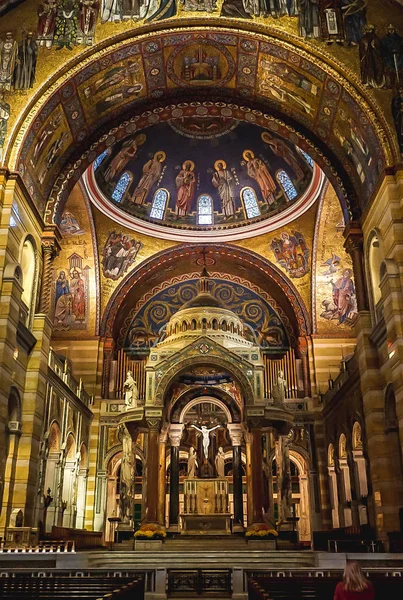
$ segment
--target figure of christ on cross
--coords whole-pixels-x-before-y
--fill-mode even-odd
[[[221,427],[221,425],[218,425],[209,429],[204,425],[203,424],[200,428],[195,425],[190,425],[202,434],[203,438],[202,443],[203,441],[203,448],[204,454],[206,461],[208,458],[208,450],[210,442],[210,439],[209,434],[214,430]]]

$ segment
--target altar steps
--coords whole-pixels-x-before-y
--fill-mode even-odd
[[[288,570],[296,568],[313,568],[317,564],[315,552],[308,551],[270,551],[250,550],[245,543],[244,548],[232,549],[228,546],[215,547],[199,539],[200,544],[188,545],[183,549],[165,549],[165,543],[163,549],[158,551],[131,551],[91,552],[87,553],[88,568],[126,569],[124,568],[149,569],[159,568],[178,569],[211,568],[230,568],[267,569],[281,569]]]

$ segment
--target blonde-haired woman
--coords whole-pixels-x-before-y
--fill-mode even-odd
[[[374,600],[375,596],[373,585],[365,577],[359,564],[355,561],[347,561],[343,575],[343,581],[337,585],[334,596],[334,600]]]

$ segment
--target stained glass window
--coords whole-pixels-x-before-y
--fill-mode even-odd
[[[298,150],[302,155],[303,156],[310,167],[313,168],[314,162],[312,158],[303,150],[300,148],[298,148]]]
[[[21,222],[21,219],[19,211],[18,206],[15,201],[13,201],[11,214],[10,215],[9,223],[10,227],[16,227],[18,223],[18,221]]]
[[[110,154],[110,149],[107,149],[99,155],[94,161],[93,163],[93,167],[94,171],[96,171],[105,158]]]
[[[258,204],[256,195],[254,189],[247,187],[242,190],[241,195],[243,201],[245,213],[247,218],[249,219],[260,216],[260,210]]]
[[[281,186],[288,200],[293,200],[298,194],[298,193],[292,181],[288,175],[284,170],[279,170],[276,174],[277,180]]]
[[[201,195],[198,199],[198,208],[197,221],[199,225],[213,225],[213,202],[211,197],[207,195]]]
[[[167,189],[160,188],[155,192],[150,213],[150,217],[153,218],[162,220],[164,217],[165,211],[167,204],[169,196]]]
[[[128,172],[124,172],[120,178],[112,194],[112,199],[120,203],[126,191],[132,180],[132,176]]]

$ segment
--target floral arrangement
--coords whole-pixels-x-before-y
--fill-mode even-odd
[[[166,532],[160,526],[151,524],[143,524],[134,534],[135,539],[142,540],[163,540],[166,536]]]
[[[272,529],[269,525],[263,524],[259,524],[251,527],[245,534],[247,538],[252,539],[263,539],[273,537],[278,537],[278,532],[274,529]]]

